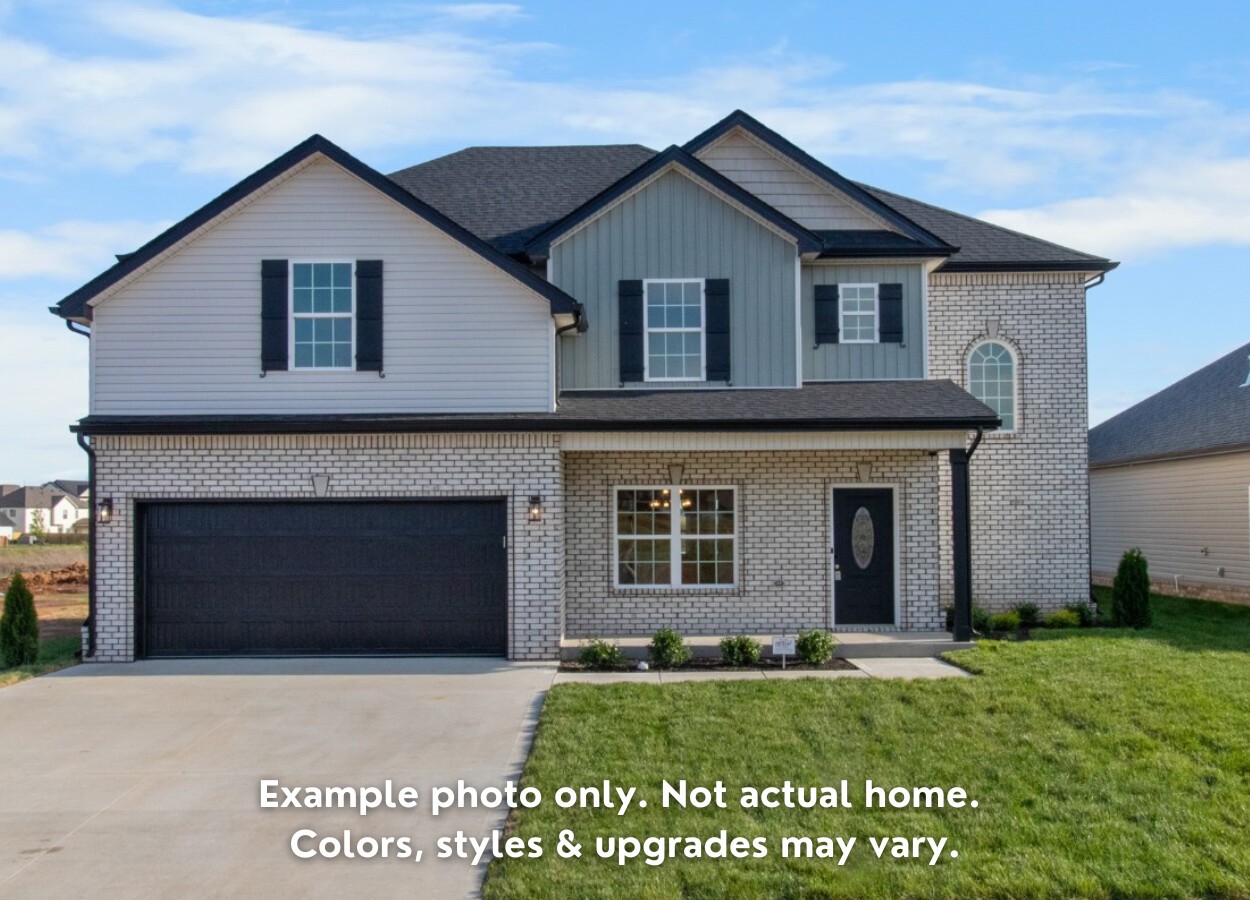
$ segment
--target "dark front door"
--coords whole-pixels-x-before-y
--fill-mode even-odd
[[[847,488],[833,490],[834,625],[895,625],[895,561],[893,492],[892,488]]]
[[[479,654],[504,655],[507,650],[507,609],[506,516],[504,500],[430,500],[393,502],[226,502],[142,504],[137,528],[139,585],[137,634],[139,654],[147,657],[259,655]]]

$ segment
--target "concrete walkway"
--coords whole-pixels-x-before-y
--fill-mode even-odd
[[[576,683],[605,684],[615,683],[660,684],[738,680],[771,680],[805,678],[833,679],[875,677],[879,678],[928,679],[971,677],[970,673],[941,660],[930,657],[912,657],[892,658],[877,657],[854,660],[855,669],[821,670],[734,669],[686,670],[666,671],[651,669],[645,672],[557,672],[552,684]]]

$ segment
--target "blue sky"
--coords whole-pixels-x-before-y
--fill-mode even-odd
[[[85,461],[65,426],[87,412],[86,344],[44,310],[102,268],[312,132],[320,132],[386,172],[472,144],[643,142],[657,148],[684,141],[735,108],[744,108],[847,176],[1120,260],[1123,265],[1089,295],[1091,421],[1098,422],[1250,339],[1250,291],[1246,284],[1250,210],[1250,3],[957,3],[715,2],[547,3],[81,2],[0,0],[0,385],[6,425],[0,445],[0,481],[36,482],[85,472]]]

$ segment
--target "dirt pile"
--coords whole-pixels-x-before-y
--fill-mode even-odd
[[[89,570],[87,563],[74,563],[69,566],[52,570],[33,572],[25,576],[31,591],[36,593],[63,592],[79,592],[86,588]]]

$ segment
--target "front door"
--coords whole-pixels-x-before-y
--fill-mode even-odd
[[[893,488],[881,488],[841,488],[833,490],[833,570],[834,622],[836,626],[859,625],[895,625],[895,565]]]

